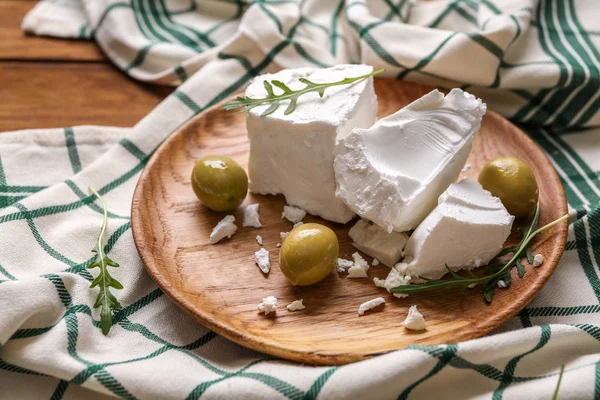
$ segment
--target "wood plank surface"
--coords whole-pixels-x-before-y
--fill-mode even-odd
[[[0,100],[0,132],[20,129],[61,127],[87,124],[131,127],[154,108],[173,88],[148,85],[133,81],[110,64],[104,63],[21,62],[0,62]]]
[[[0,5],[0,60],[60,60],[83,61],[105,61],[106,58],[98,46],[92,41],[61,39],[41,37],[25,34],[21,28],[22,21],[27,12],[38,3],[34,1],[10,0],[1,0]]]

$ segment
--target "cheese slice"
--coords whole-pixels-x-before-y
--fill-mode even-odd
[[[389,232],[393,230],[401,232],[414,229],[435,206],[438,196],[458,177],[470,152],[475,134],[479,130],[482,117],[486,111],[486,105],[479,99],[459,89],[453,89],[446,97],[436,89],[405,107],[394,114],[380,120],[369,129],[355,129],[338,143],[335,150],[334,170],[337,183],[337,195],[357,214],[384,228]]]
[[[494,197],[477,182],[469,179],[464,179],[458,183],[452,184],[439,198],[438,205],[417,228],[410,237],[405,248],[405,256],[406,270],[414,279],[418,276],[433,279],[439,278],[448,272],[444,265],[448,265],[454,272],[461,269],[472,269],[486,264],[499,253],[510,233],[514,217],[509,214],[499,199]]]
[[[405,233],[395,232],[389,233],[382,228],[361,218],[349,231],[349,236],[353,241],[352,245],[359,250],[381,262],[391,268],[399,261],[403,254],[402,251],[409,237]]]
[[[288,204],[299,207],[309,213],[334,222],[346,223],[355,215],[335,194],[335,181],[333,167],[333,152],[336,142],[347,135],[354,128],[368,128],[376,121],[377,101],[373,86],[373,79],[369,78],[354,84],[337,86],[326,89],[322,98],[315,92],[300,96],[295,110],[289,115],[284,114],[288,101],[283,102],[276,111],[265,117],[260,116],[270,105],[262,105],[251,109],[247,114],[247,128],[250,145],[249,167],[250,191],[259,194],[283,194]],[[277,73],[259,76],[247,87],[246,96],[253,98],[267,97],[263,81],[280,80],[294,90],[306,87],[298,79],[305,78],[313,82],[336,82],[348,77],[354,77],[370,73],[374,68],[364,65],[340,65],[327,69],[304,68],[284,70]],[[276,94],[282,93],[279,88],[273,88]]]

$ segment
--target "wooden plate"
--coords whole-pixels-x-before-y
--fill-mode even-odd
[[[235,213],[238,232],[230,239],[211,246],[208,239],[211,229],[226,215],[211,211],[200,204],[190,187],[190,175],[196,160],[207,154],[228,155],[246,168],[249,150],[243,113],[221,111],[219,104],[186,124],[163,143],[150,160],[142,174],[134,194],[131,217],[135,243],[148,272],[171,299],[207,327],[235,342],[253,349],[287,359],[314,364],[342,364],[360,360],[415,344],[430,345],[462,341],[482,336],[513,316],[531,300],[549,278],[562,255],[567,233],[567,221],[543,233],[535,240],[534,253],[540,253],[546,258],[541,268],[528,267],[524,280],[514,275],[509,290],[498,290],[491,306],[485,303],[480,289],[473,289],[464,297],[459,291],[431,292],[398,299],[372,284],[373,277],[385,278],[389,270],[386,266],[371,267],[368,279],[348,279],[346,275],[334,272],[323,281],[310,287],[292,287],[278,268],[280,233],[290,231],[293,225],[280,217],[285,201],[282,196],[249,195],[244,204],[259,202],[262,229],[241,227],[242,213],[239,208]],[[520,130],[501,116],[488,111],[475,140],[468,162],[473,168],[460,176],[476,179],[483,164],[491,158],[508,155],[517,156],[531,166],[539,183],[541,208],[540,225],[545,224],[567,213],[567,204],[561,182],[542,150]],[[379,102],[379,116],[383,118],[430,91],[430,87],[399,81],[376,79],[375,86]],[[317,217],[307,216],[304,221],[324,223],[334,229],[340,239],[340,255],[348,259],[355,250],[349,242],[347,231],[353,222],[343,225],[325,222]],[[412,304],[417,304],[429,325],[427,331],[416,333],[407,330],[400,325]],[[265,248],[270,251],[272,268],[268,276],[263,275],[251,258],[260,247],[255,240],[257,233],[262,236]],[[263,316],[256,309],[262,298],[273,294],[280,300],[276,316]],[[388,301],[384,306],[359,317],[357,311],[359,304],[380,295]],[[290,313],[285,306],[297,299],[303,299],[307,309]]]

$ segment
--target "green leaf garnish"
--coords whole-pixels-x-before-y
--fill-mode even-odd
[[[500,252],[498,256],[513,253],[513,255],[509,261],[504,264],[492,264],[487,267],[482,277],[476,277],[471,271],[467,277],[460,276],[446,267],[451,274],[450,279],[428,279],[420,276],[418,277],[427,281],[423,284],[403,285],[391,289],[391,293],[410,294],[431,290],[449,288],[459,286],[464,293],[469,285],[475,284],[483,286],[484,296],[485,300],[489,303],[492,301],[498,281],[503,280],[507,287],[511,284],[511,269],[517,267],[520,279],[524,276],[525,270],[521,260],[523,257],[531,252],[530,243],[535,236],[568,218],[568,214],[563,216],[548,224],[540,228],[538,226],[540,207],[538,202],[533,218],[530,223],[523,228],[523,239],[516,245],[505,248]]]
[[[264,87],[267,93],[267,97],[259,99],[255,99],[247,97],[238,96],[236,100],[229,101],[222,108],[227,111],[242,108],[239,112],[246,112],[257,106],[265,104],[271,104],[260,116],[266,116],[274,112],[279,106],[282,101],[290,101],[285,111],[285,115],[291,114],[296,108],[299,97],[307,93],[316,92],[323,98],[326,89],[330,87],[355,83],[381,73],[385,71],[385,68],[371,73],[355,77],[346,78],[336,82],[320,83],[316,83],[304,78],[300,78],[299,81],[307,86],[303,88],[295,91],[290,88],[284,83],[278,80],[264,81]],[[275,86],[284,92],[278,95],[274,93],[273,86]]]
[[[100,326],[104,335],[108,334],[112,325],[112,310],[120,309],[121,305],[114,295],[110,292],[110,287],[117,289],[123,289],[123,285],[109,274],[108,267],[119,267],[119,264],[111,260],[104,252],[103,241],[107,226],[108,213],[106,205],[101,195],[90,186],[89,191],[94,194],[101,204],[103,209],[103,222],[95,247],[92,252],[96,253],[96,259],[86,268],[91,269],[96,267],[100,269],[100,273],[91,283],[90,288],[99,287],[99,292],[93,307],[100,308]]]

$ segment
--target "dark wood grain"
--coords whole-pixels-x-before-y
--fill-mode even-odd
[[[129,79],[111,65],[103,63],[8,62],[7,62],[1,62],[0,67],[0,98],[2,102],[0,109],[0,132],[4,131],[31,128],[49,128],[89,124],[115,126],[132,126],[151,111],[172,89],[168,87],[158,87],[137,83]]]
[[[220,111],[217,106],[188,123],[165,142],[149,162],[138,183],[132,205],[132,226],[136,245],[149,273],[175,302],[209,328],[242,345],[283,358],[313,364],[344,364],[415,344],[429,345],[461,341],[482,336],[513,316],[531,300],[551,275],[563,252],[567,231],[566,221],[544,233],[535,241],[534,252],[544,254],[545,262],[539,270],[528,266],[524,280],[515,275],[509,290],[498,290],[492,305],[486,305],[480,289],[471,289],[465,297],[456,291],[426,293],[399,300],[373,285],[372,277],[385,278],[389,270],[386,266],[371,267],[368,279],[348,279],[346,275],[334,272],[323,281],[311,287],[292,287],[281,273],[277,264],[279,232],[289,231],[293,225],[281,219],[283,196],[248,196],[246,203],[259,202],[263,229],[241,228],[241,210],[234,212],[239,230],[232,238],[211,246],[208,239],[210,231],[224,215],[208,210],[197,201],[190,187],[190,172],[197,159],[208,154],[228,155],[246,167],[248,158],[248,145],[243,114]],[[507,155],[519,156],[531,166],[540,184],[541,225],[567,213],[567,205],[560,181],[546,156],[528,137],[508,121],[493,112],[487,112],[468,161],[473,168],[464,175],[475,179],[480,168],[490,158]],[[380,117],[388,115],[429,91],[428,87],[398,81],[376,80]],[[430,325],[426,332],[414,333],[400,326],[409,306],[416,303]],[[262,274],[252,260],[253,253],[260,248],[254,239],[258,233],[263,237],[265,248],[271,252],[272,269],[268,277]],[[334,229],[339,238],[341,255],[347,258],[356,250],[350,244],[347,233],[350,225],[331,224],[309,215],[304,221],[324,223]],[[259,314],[255,308],[262,298],[273,294],[280,300],[277,315],[268,317]],[[356,313],[360,303],[382,295],[388,301],[384,307],[360,317]],[[306,310],[290,313],[284,307],[295,299],[304,299]]]

